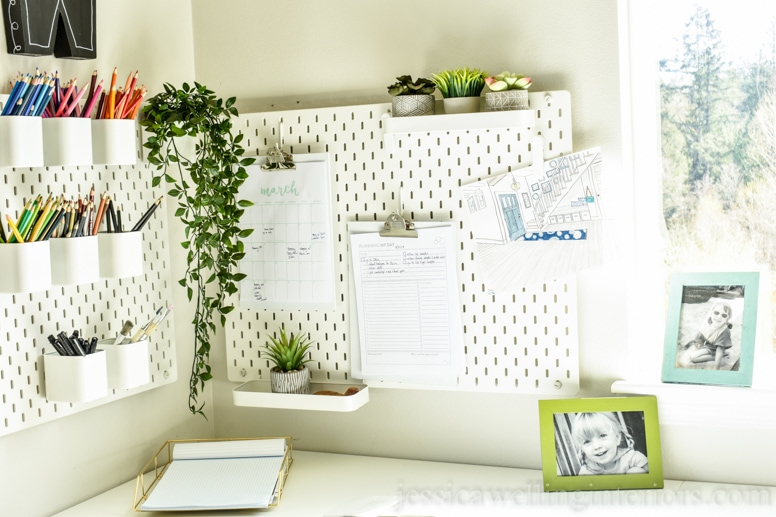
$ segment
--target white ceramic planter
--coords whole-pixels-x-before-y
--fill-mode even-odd
[[[447,98],[443,99],[443,104],[446,114],[465,113],[480,112],[480,101],[481,97],[477,97],[463,97]]]

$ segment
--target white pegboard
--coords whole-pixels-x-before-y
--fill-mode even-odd
[[[465,370],[456,389],[529,393],[575,394],[579,386],[578,374],[576,288],[574,279],[562,279],[527,287],[516,293],[491,293],[477,273],[476,251],[459,193],[461,185],[531,165],[531,140],[538,134],[543,135],[545,160],[572,152],[570,95],[566,92],[531,92],[530,103],[536,114],[534,127],[418,132],[394,135],[390,154],[384,146],[383,118],[391,108],[386,104],[246,114],[235,124],[244,135],[247,154],[262,155],[279,140],[278,131],[282,126],[284,149],[294,154],[329,153],[334,197],[334,248],[337,307],[335,311],[278,311],[255,309],[237,309],[229,316],[226,327],[228,376],[232,382],[268,379],[268,361],[260,356],[261,346],[283,323],[289,331],[306,331],[317,344],[311,365],[313,382],[350,383],[351,315],[349,311],[349,288],[347,223],[351,221],[382,221],[403,202],[405,214],[417,221],[452,221],[459,237],[457,255],[464,340]]]
[[[108,390],[108,396],[86,403],[50,402],[46,400],[42,354],[55,352],[47,339],[48,335],[79,330],[83,336],[115,337],[126,320],[131,320],[138,327],[150,319],[157,307],[171,303],[172,297],[169,263],[169,246],[166,209],[156,210],[143,230],[144,275],[120,279],[102,279],[91,284],[55,286],[45,291],[21,294],[0,294],[0,435],[8,434],[173,382],[177,377],[173,320],[170,316],[153,335],[149,346],[151,383],[128,390]],[[144,164],[129,166],[48,167],[32,168],[0,168],[0,214],[17,214],[28,199],[39,194],[65,195],[68,199],[88,195],[90,187],[94,184],[96,197],[106,190],[123,209],[123,226],[134,224],[160,194],[151,188],[152,171]]]

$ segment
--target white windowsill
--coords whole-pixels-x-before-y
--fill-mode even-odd
[[[626,394],[655,395],[658,401],[658,417],[661,424],[691,425],[759,429],[776,429],[776,388],[752,388],[662,383],[658,381],[652,382],[641,382],[620,380],[613,383],[611,388],[612,394]]]

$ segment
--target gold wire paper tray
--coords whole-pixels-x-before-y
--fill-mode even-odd
[[[145,465],[137,476],[134,497],[133,508],[135,512],[151,511],[142,509],[143,504],[162,478],[173,460],[173,449],[176,443],[185,443],[220,442],[251,440],[270,440],[283,439],[285,443],[285,452],[278,475],[272,499],[268,507],[278,506],[281,498],[285,482],[291,465],[293,461],[292,450],[292,437],[261,437],[259,438],[193,439],[171,440],[166,441],[154,455]],[[214,508],[201,508],[201,510],[209,510]]]

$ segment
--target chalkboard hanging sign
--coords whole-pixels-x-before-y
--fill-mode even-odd
[[[2,0],[2,5],[8,54],[39,56],[53,54],[57,57],[76,59],[96,59],[96,0]]]

